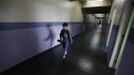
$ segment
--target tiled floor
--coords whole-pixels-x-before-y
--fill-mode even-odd
[[[4,75],[114,75],[114,71],[109,68],[108,68],[106,60],[106,55],[104,51],[105,49],[105,41],[106,41],[103,33],[101,30],[101,26],[99,26],[97,27],[92,29],[87,32],[84,33],[75,38],[74,41],[69,50],[69,54],[68,54],[66,59],[62,60],[63,51],[61,46],[59,46],[55,48],[41,54],[19,65],[6,71],[1,74]]]

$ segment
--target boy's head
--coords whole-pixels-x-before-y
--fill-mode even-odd
[[[63,29],[68,29],[68,23],[64,22],[66,23],[63,23]]]

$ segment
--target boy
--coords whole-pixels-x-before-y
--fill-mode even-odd
[[[71,41],[70,33],[68,29],[68,23],[63,23],[63,28],[60,33],[60,40],[57,41],[61,42],[64,50],[63,60],[65,58],[67,54],[68,46]]]

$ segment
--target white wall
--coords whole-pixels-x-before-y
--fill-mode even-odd
[[[109,19],[108,23],[111,19],[112,21],[112,18],[113,14],[111,14],[115,11],[113,10],[117,10],[116,17],[115,18],[114,25],[119,25],[120,17],[123,9],[124,1],[126,0],[114,0],[112,5],[110,13]]]
[[[79,3],[75,1],[71,2],[70,2],[66,0],[0,0],[0,22],[17,22],[15,21],[24,22],[32,22],[30,21],[39,22],[49,22],[54,21],[52,22],[57,21],[55,22],[59,21],[76,22],[82,21],[82,18],[81,7]]]

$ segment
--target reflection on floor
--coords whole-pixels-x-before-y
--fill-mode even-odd
[[[73,44],[70,46],[69,53],[67,56],[68,57],[64,60],[62,59],[63,51],[61,46],[60,46],[56,48],[43,53],[21,64],[8,70],[2,73],[4,74],[1,75],[114,75],[114,71],[109,68],[108,67],[106,61],[106,56],[104,51],[105,45],[105,40],[103,32],[101,32],[101,26],[99,26],[95,28],[90,30],[89,31],[82,34],[76,38],[74,40]]]

